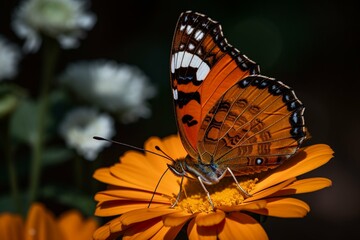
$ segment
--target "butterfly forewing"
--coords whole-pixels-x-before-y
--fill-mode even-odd
[[[201,14],[193,12],[185,12],[180,17],[177,24],[174,35],[171,53],[171,82],[179,131],[185,148],[192,157],[197,158],[198,154],[197,146],[199,130],[204,118],[222,96],[225,91],[232,87],[235,83],[249,75],[259,73],[258,66],[232,46],[228,44],[223,35],[221,27],[219,23]]]

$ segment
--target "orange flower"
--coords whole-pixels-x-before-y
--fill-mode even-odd
[[[310,208],[305,202],[288,196],[295,194],[316,191],[331,185],[331,180],[324,178],[308,178],[297,181],[296,177],[312,170],[326,163],[332,158],[333,152],[329,146],[322,144],[302,148],[296,155],[277,168],[258,175],[254,179],[247,176],[237,178],[240,184],[252,196],[244,199],[231,177],[224,177],[218,184],[207,186],[216,209],[213,210],[204,191],[198,182],[185,178],[183,184],[183,191],[177,206],[171,208],[178,194],[181,178],[169,172],[165,174],[159,185],[149,208],[149,202],[161,175],[166,171],[167,167],[165,160],[160,157],[150,153],[143,154],[135,151],[128,151],[120,158],[120,162],[108,168],[98,169],[94,174],[94,178],[109,185],[107,190],[97,193],[94,200],[98,201],[95,215],[104,217],[117,216],[103,226],[97,229],[94,235],[94,239],[114,239],[119,236],[123,236],[123,239],[174,239],[182,228],[186,226],[189,239],[237,239],[240,235],[242,239],[267,239],[267,234],[259,223],[247,213],[252,213],[270,216],[289,218],[303,217],[309,212]],[[161,140],[155,137],[150,138],[145,144],[145,149],[154,150],[157,145],[167,154],[174,159],[184,158],[187,154],[182,145],[178,136],[171,136]]]
[[[93,233],[98,226],[97,222],[93,219],[83,220],[81,214],[75,210],[68,211],[56,219],[42,204],[36,203],[31,206],[25,223],[21,217],[15,214],[5,213],[0,214],[0,239],[19,240],[70,240],[74,239],[83,240],[87,240],[91,239]]]

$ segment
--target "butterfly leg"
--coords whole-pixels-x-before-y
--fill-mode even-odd
[[[251,197],[252,195],[250,194],[241,187],[237,180],[235,176],[229,167],[228,166],[227,170],[232,176],[236,184],[239,189],[245,196],[247,199],[247,197]]]
[[[176,200],[171,206],[171,208],[174,208],[177,204],[179,202],[182,190],[182,188],[184,176],[182,176],[181,179],[179,192],[177,196]]]
[[[198,179],[207,196],[208,198],[208,200],[212,208],[213,209],[214,209],[214,205],[211,198],[209,193],[201,179],[199,175]]]

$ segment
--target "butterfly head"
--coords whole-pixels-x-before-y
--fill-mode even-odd
[[[185,169],[185,163],[184,159],[180,159],[178,160],[174,160],[172,164],[167,164],[169,169],[176,175],[179,176],[187,176],[187,173]]]
[[[213,162],[209,164],[205,164],[198,160],[193,159],[189,154],[185,158],[181,159],[174,160],[172,164],[168,164],[168,167],[175,175],[183,177],[188,177],[194,179],[199,179],[199,177],[204,184],[211,185],[217,183],[225,176],[226,169],[224,169]]]

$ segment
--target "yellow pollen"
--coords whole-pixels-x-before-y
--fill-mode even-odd
[[[181,198],[176,207],[184,210],[190,213],[205,212],[212,212],[213,210],[208,199],[206,194],[204,190],[199,183],[192,181],[188,181],[187,184],[184,184],[183,189],[184,190],[181,194]],[[222,179],[219,183],[212,185],[205,185],[205,186],[209,192],[215,208],[219,206],[233,206],[238,205],[242,203],[244,199],[243,193],[239,190],[233,178],[227,177]],[[258,179],[257,178],[251,179],[238,180],[240,185],[246,192],[250,192],[254,187]]]

